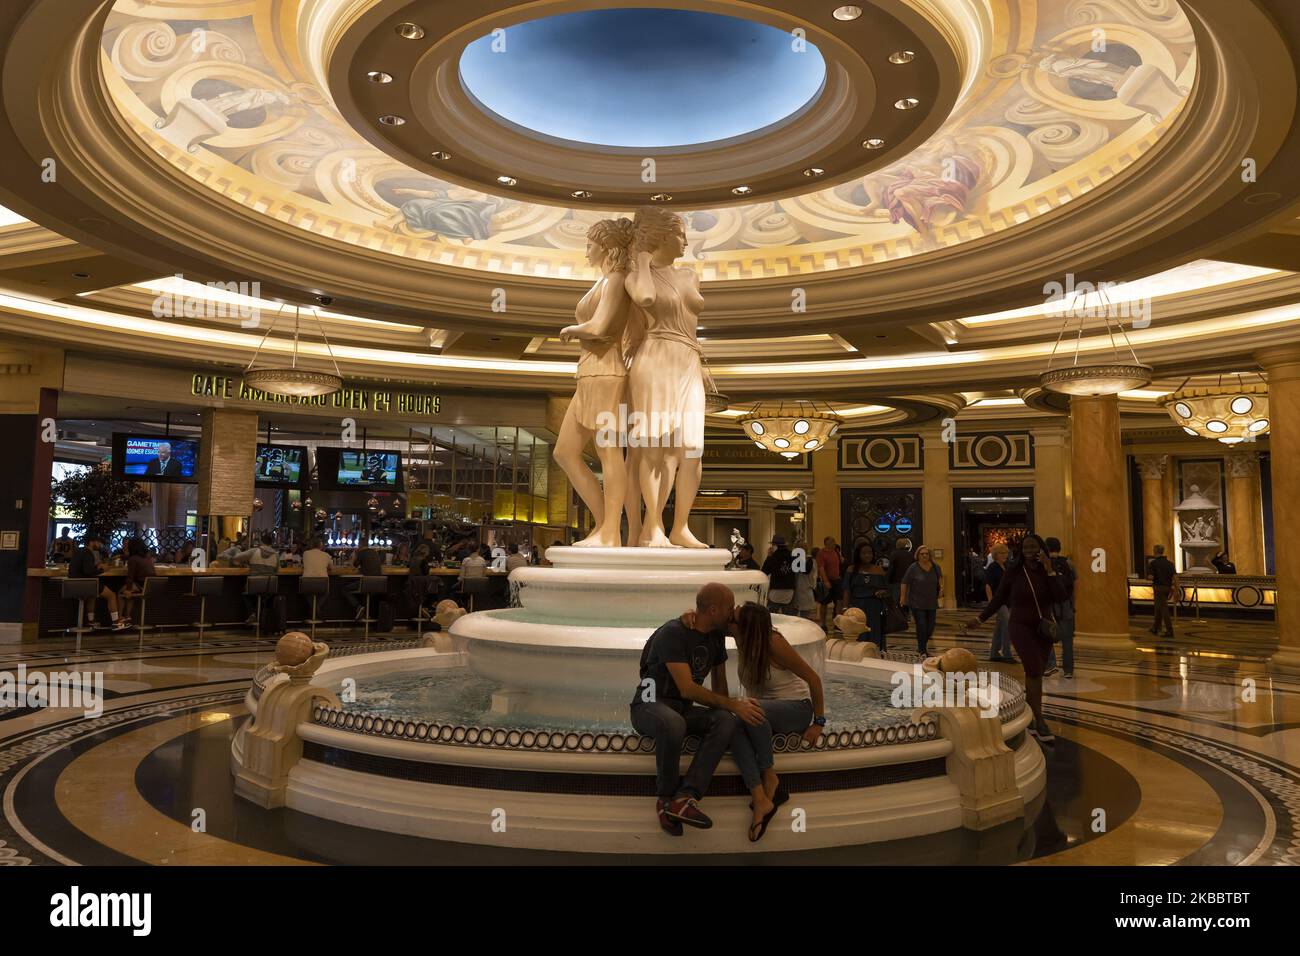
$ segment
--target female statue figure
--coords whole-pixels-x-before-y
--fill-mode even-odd
[[[554,451],[555,459],[595,518],[597,528],[575,546],[620,547],[620,524],[626,490],[626,471],[617,425],[620,406],[626,403],[627,370],[621,343],[630,303],[625,288],[628,269],[628,247],[633,235],[633,222],[623,219],[599,221],[588,230],[586,255],[590,264],[601,270],[601,277],[579,302],[575,313],[580,323],[564,328],[560,335],[561,341],[579,340],[583,349],[576,369],[577,387],[561,427]],[[583,449],[594,438],[604,477],[604,491],[583,458]]]
[[[686,524],[701,481],[705,411],[705,371],[697,338],[698,316],[704,305],[695,271],[673,265],[687,247],[683,219],[659,207],[643,207],[636,213],[631,253],[634,260],[625,284],[633,304],[642,311],[645,326],[631,361],[629,380],[632,412],[628,424],[628,445],[638,463],[640,491],[646,505],[639,545],[651,546],[708,547],[693,536]],[[676,491],[673,530],[665,536],[662,513],[671,489]]]

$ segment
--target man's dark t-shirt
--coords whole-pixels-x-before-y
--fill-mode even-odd
[[[985,583],[992,593],[996,594],[998,588],[1005,573],[1005,567],[995,560],[984,571]]]
[[[665,703],[679,711],[687,709],[691,704],[682,699],[678,687],[667,667],[668,663],[688,663],[694,683],[700,686],[714,667],[726,662],[725,638],[720,630],[705,634],[686,626],[679,620],[672,620],[659,627],[646,642],[640,660],[640,675],[642,682],[636,689],[632,701],[633,705],[651,702],[644,699],[648,694],[645,679],[653,680],[653,696],[651,700]]]
[[[68,571],[68,578],[93,578],[99,576],[97,556],[94,551],[81,546],[73,555],[69,562]]]
[[[752,558],[737,558],[734,565],[736,569],[760,570],[760,565]]]
[[[908,569],[916,559],[910,550],[903,548],[897,548],[890,556],[890,566],[887,573],[887,582],[891,584],[900,584]]]
[[[1176,570],[1172,562],[1166,557],[1162,555],[1152,559],[1149,568],[1151,578],[1155,586],[1168,587],[1172,586]]]
[[[382,556],[378,550],[366,548],[356,552],[356,561],[358,569],[363,576],[380,576],[383,572]]]

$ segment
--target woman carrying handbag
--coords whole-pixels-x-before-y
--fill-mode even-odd
[[[1049,560],[1043,538],[1030,533],[1021,541],[1019,553],[1009,564],[1001,583],[991,602],[966,627],[970,630],[981,625],[1003,605],[1010,609],[1010,639],[1024,667],[1026,698],[1036,720],[1030,730],[1042,743],[1051,743],[1055,739],[1043,717],[1041,706],[1043,673],[1055,636],[1056,625],[1050,614],[1051,605],[1066,600],[1065,589]],[[1046,617],[1041,610],[1042,606],[1049,608]]]

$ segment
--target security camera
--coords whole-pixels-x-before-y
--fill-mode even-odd
[[[319,305],[327,307],[333,304],[334,300],[334,296],[324,295],[318,295],[314,298]]]

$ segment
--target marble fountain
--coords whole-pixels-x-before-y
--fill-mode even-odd
[[[744,838],[747,798],[730,757],[724,759],[705,802],[716,826],[678,840],[660,833],[653,811],[653,742],[632,732],[626,707],[637,684],[639,652],[654,627],[690,606],[699,584],[714,579],[729,585],[738,601],[766,599],[767,580],[760,572],[722,570],[731,554],[720,550],[551,548],[546,554],[554,567],[517,569],[510,577],[512,607],[461,616],[447,631],[416,641],[371,644],[330,655],[321,644],[307,664],[263,667],[245,699],[251,715],[231,746],[237,793],[267,807],[283,806],[348,824],[441,840],[563,851],[623,853],[726,853],[755,851]],[[958,828],[989,829],[1022,817],[1045,783],[1042,752],[1025,730],[1030,716],[1018,687],[1005,681],[995,702],[998,716],[981,718],[973,707],[901,709],[889,706],[894,673],[912,674],[913,662],[874,659],[874,645],[832,641],[811,621],[777,615],[775,624],[825,679],[830,723],[815,748],[793,737],[778,741],[777,767],[787,778],[803,823],[773,826],[759,847],[764,851],[804,850],[889,840]]]

